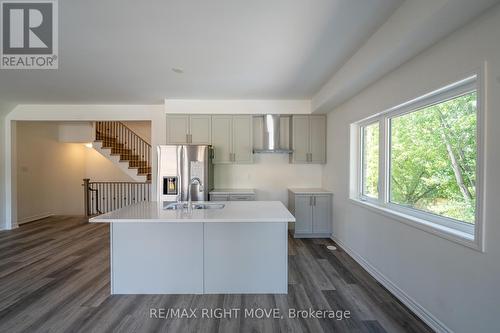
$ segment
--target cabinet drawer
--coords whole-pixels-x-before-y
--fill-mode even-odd
[[[210,197],[210,201],[227,201],[229,200],[229,196],[227,195],[211,194]]]
[[[250,194],[248,195],[236,194],[232,194],[234,195],[230,195],[229,200],[232,201],[253,201],[255,200],[255,196]]]

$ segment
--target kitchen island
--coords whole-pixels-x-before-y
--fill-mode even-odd
[[[268,293],[286,294],[288,281],[287,246],[288,223],[296,220],[280,201],[250,201],[248,202],[223,202],[224,208],[198,209],[166,209],[166,203],[158,202],[148,202],[137,204],[95,217],[88,221],[92,223],[110,223],[111,269],[111,294],[175,294]],[[192,202],[199,205],[204,203]]]

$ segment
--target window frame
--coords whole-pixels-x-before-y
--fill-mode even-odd
[[[351,140],[356,145],[351,147],[351,153],[356,151],[355,161],[351,161],[351,168],[355,168],[356,177],[351,177],[351,188],[350,199],[355,203],[396,219],[402,222],[480,251],[484,251],[483,191],[484,157],[484,111],[483,107],[484,93],[484,88],[482,71],[477,71],[461,80],[455,82],[367,118],[351,124]],[[391,135],[391,119],[417,111],[436,104],[441,103],[475,91],[477,96],[476,113],[476,143],[477,147],[476,160],[476,194],[475,223],[473,224],[394,203],[390,201]],[[364,148],[363,129],[367,126],[379,122],[379,173],[378,198],[369,197],[363,194],[363,154]]]
[[[372,202],[378,202],[380,198],[381,194],[380,189],[381,184],[380,169],[380,155],[381,151],[380,148],[381,138],[380,140],[381,126],[379,119],[374,120],[369,118],[369,121],[361,123],[359,133],[360,137],[359,138],[361,145],[359,151],[360,151],[359,162],[360,160],[359,177],[359,196],[363,201]],[[377,184],[378,192],[377,198],[364,194],[364,182],[365,178],[364,161],[364,145],[365,141],[364,130],[365,128],[374,124],[378,124],[379,128],[379,169],[378,186]]]

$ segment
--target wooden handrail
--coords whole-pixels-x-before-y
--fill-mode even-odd
[[[134,132],[132,129],[122,122],[118,122],[123,126],[127,128],[127,129],[133,133],[142,140],[144,141],[144,143],[150,147],[151,147],[151,144],[150,144]]]
[[[95,123],[96,140],[101,141],[107,145],[110,145],[114,150],[120,154],[121,159],[132,161],[131,164],[135,163],[139,170],[144,170],[144,168],[151,169],[151,154],[152,156],[151,145],[143,139],[122,122],[116,121],[99,121]]]

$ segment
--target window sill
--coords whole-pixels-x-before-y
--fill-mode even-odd
[[[484,252],[480,243],[475,240],[474,235],[460,231],[432,222],[415,217],[389,208],[383,207],[377,204],[367,201],[363,201],[358,199],[350,198],[351,203],[398,221],[442,238],[456,243],[473,249],[477,251]]]

